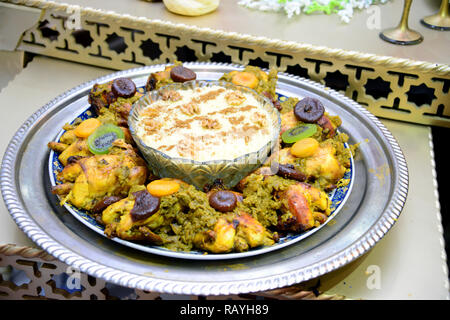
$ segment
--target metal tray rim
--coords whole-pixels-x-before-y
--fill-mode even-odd
[[[335,270],[356,259],[369,250],[381,239],[396,222],[406,201],[409,181],[407,163],[400,147],[396,140],[387,128],[371,113],[354,101],[340,93],[311,80],[280,72],[279,76],[303,82],[320,90],[326,90],[329,95],[344,102],[363,114],[376,126],[388,143],[397,173],[394,191],[388,206],[370,231],[361,237],[346,249],[332,255],[326,259],[304,268],[283,274],[273,275],[258,279],[238,282],[234,281],[210,282],[181,282],[170,280],[154,279],[146,276],[129,273],[96,263],[71,251],[57,242],[36,225],[22,205],[15,181],[16,163],[19,151],[30,129],[38,119],[56,104],[66,99],[80,90],[92,85],[97,82],[103,82],[115,77],[142,72],[150,68],[162,68],[168,64],[161,64],[116,72],[84,83],[69,90],[55,98],[31,115],[17,131],[8,145],[3,157],[0,174],[0,184],[3,198],[7,208],[19,228],[34,242],[48,253],[63,262],[74,267],[87,274],[124,286],[143,290],[179,294],[208,295],[235,294],[262,291],[286,286],[305,281]],[[242,68],[242,65],[221,63],[203,62],[193,62],[184,64],[197,66],[208,65]]]

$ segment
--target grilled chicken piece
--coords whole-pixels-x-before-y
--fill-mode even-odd
[[[273,163],[271,162],[282,164],[294,164],[297,158],[291,154],[290,148],[285,148],[281,149],[277,152],[271,155],[268,162]]]
[[[135,221],[132,220],[131,212],[135,204],[135,200],[131,197],[126,198],[121,200],[110,205],[102,212],[101,221],[106,225],[105,232],[110,238],[116,236],[122,239],[135,241],[138,240],[142,240],[149,241],[156,244],[162,244],[162,240],[158,235],[150,230],[157,228],[163,223],[164,219],[158,211],[146,219]]]
[[[234,250],[240,252],[262,245],[271,245],[275,242],[272,237],[266,229],[255,219],[250,215],[244,212],[231,216],[219,218],[212,230],[198,233],[194,238],[194,243],[199,248],[214,253],[226,253]]]
[[[60,154],[58,158],[61,163],[66,166],[70,157],[75,156],[85,157],[86,156],[91,156],[92,154],[89,150],[87,143],[87,139],[78,138],[75,134],[74,131],[77,125],[71,125],[67,124],[63,127],[66,131],[61,137],[59,142],[49,142],[48,147],[54,151]]]
[[[61,152],[58,158],[61,163],[63,166],[67,166],[69,161],[70,156],[71,157],[86,157],[94,155],[90,152],[87,142],[87,139],[85,139],[77,138],[73,143],[69,145],[66,149]]]
[[[233,220],[238,222],[235,243],[235,250],[241,252],[246,251],[250,248],[259,247],[257,246],[267,245],[269,246],[274,244],[274,240],[267,230],[255,219],[247,213],[242,212]]]
[[[305,170],[304,174],[315,177],[324,179],[332,185],[336,184],[345,174],[346,168],[337,160],[336,155],[336,150],[331,144],[327,144],[323,146],[320,146],[314,155],[306,159],[305,164]]]
[[[122,127],[128,128],[128,117],[132,104],[138,100],[143,94],[137,91],[132,97],[128,98],[119,97],[115,96],[112,90],[112,85],[113,81],[102,84],[95,84],[89,93],[88,100],[92,107],[95,113],[99,116],[99,120],[105,123],[112,123]]]
[[[277,195],[283,204],[282,209],[283,214],[279,218],[278,229],[285,231],[291,231],[296,232],[309,230],[316,225],[315,216],[323,220],[322,215],[328,216],[330,212],[330,201],[326,193],[305,183],[298,183],[293,185],[289,186],[287,190],[278,194]]]
[[[178,61],[175,61],[173,65],[167,66],[166,66],[164,70],[152,73],[150,75],[147,80],[146,86],[146,90],[148,91],[157,90],[163,86],[168,84],[173,83],[173,81],[170,74],[171,70],[176,66],[182,66],[182,63]]]
[[[290,111],[283,114],[281,114],[281,129],[280,134],[281,134],[288,130],[288,129],[296,127],[298,125],[299,121],[295,116],[293,111]]]
[[[284,192],[278,195],[283,203],[282,212],[284,213],[279,218],[278,224],[277,228],[284,231],[291,231],[296,232],[305,231],[314,227],[314,218],[307,198],[300,188],[296,187],[296,185],[292,185]]]
[[[170,72],[173,67],[172,66],[170,67],[166,67],[165,70],[153,73],[152,72],[147,80],[146,86],[146,90],[149,91],[155,90],[160,88],[162,83],[165,84],[171,83],[172,81],[170,76]]]
[[[132,102],[123,102],[122,103],[121,98],[119,98],[120,100],[110,105],[109,109],[114,115],[116,124],[119,126],[128,128],[128,117],[132,107]],[[140,98],[141,94],[138,93],[137,94]]]
[[[331,212],[330,205],[330,200],[327,194],[319,189],[310,185],[306,183],[299,183],[294,185],[296,190],[301,192],[306,195],[315,212],[318,211],[323,213],[328,216]]]
[[[248,177],[249,177],[254,174],[265,176],[269,176],[274,175],[274,174],[269,166],[264,166],[257,169],[244,178],[236,185],[236,189],[237,189],[242,192],[245,188],[248,182]]]
[[[95,84],[89,93],[88,101],[92,106],[95,112],[98,113],[101,108],[108,107],[112,103],[117,100],[117,98],[112,91],[112,85],[113,81],[109,81],[108,83],[102,84]]]
[[[72,189],[74,184],[72,183],[67,183],[69,182],[61,184],[60,184],[53,187],[51,191],[52,191],[53,194],[56,194],[62,196],[66,196]]]
[[[333,186],[344,176],[346,169],[344,165],[339,162],[336,156],[336,150],[330,143],[322,143],[317,150],[312,156],[303,159],[303,166],[295,168],[309,179],[321,179],[325,181],[327,185],[324,187],[327,188]],[[283,148],[271,156],[269,160],[283,164],[290,164],[295,166],[297,158],[290,153],[290,148]]]
[[[194,238],[194,242],[195,246],[201,249],[214,253],[226,253],[232,251],[234,247],[234,241],[236,233],[236,230],[233,222],[229,222],[225,217],[220,217],[217,221],[213,229],[203,232],[197,233]]]
[[[116,139],[112,144],[112,146],[108,153],[111,155],[123,155],[130,158],[136,165],[145,167],[146,165],[145,161],[138,155],[138,151],[134,146],[123,139]]]
[[[57,153],[61,153],[69,147],[69,145],[59,142],[54,142],[52,141],[48,143],[48,147]]]
[[[142,160],[134,153],[133,149],[129,148],[121,149],[114,149],[115,154],[99,155],[85,157],[67,165],[58,175],[58,179],[65,184],[70,183],[73,187],[59,185],[53,189],[54,193],[61,194],[61,190],[65,191],[70,190],[64,200],[72,204],[81,209],[90,210],[100,201],[105,197],[110,196],[117,196],[126,197],[129,191],[132,186],[144,184],[147,178],[148,171]]]
[[[48,145],[49,148],[60,154],[58,158],[62,165],[64,166],[68,165],[70,157],[85,157],[94,155],[90,152],[86,138],[80,138],[75,135],[74,130],[78,125],[66,125],[65,128],[67,130],[61,137],[59,142],[49,142]],[[128,128],[121,125],[120,127],[124,133],[124,143],[134,145],[134,141]],[[108,123],[107,117],[98,119],[103,123]],[[106,109],[106,112],[111,112]]]

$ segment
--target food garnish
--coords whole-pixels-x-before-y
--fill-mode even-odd
[[[196,73],[192,71],[192,70],[182,66],[176,66],[172,68],[170,72],[170,76],[174,82],[182,82],[191,81],[196,79]]]
[[[111,124],[104,124],[99,127],[89,136],[87,140],[89,149],[93,154],[101,155],[102,154],[107,154],[112,145],[113,142],[118,139],[124,139],[124,134],[123,130],[119,127],[115,125]]]
[[[312,138],[305,138],[294,143],[294,144],[291,148],[291,154],[299,158],[304,158],[312,156],[315,153],[319,147],[319,143],[316,139]]]
[[[236,72],[232,77],[232,83],[236,85],[239,85],[251,88],[252,89],[256,88],[259,82],[257,77],[252,73],[244,71],[239,71],[241,72]]]
[[[78,137],[82,138],[86,138],[90,136],[96,129],[102,125],[101,121],[96,118],[90,118],[81,122],[74,130],[74,134]]]
[[[301,121],[305,123],[316,123],[323,115],[325,110],[323,104],[319,100],[314,98],[306,97],[297,103],[294,108],[294,113],[297,118]]]
[[[136,87],[133,81],[127,78],[119,78],[114,80],[111,87],[112,91],[116,97],[129,98],[133,97],[135,95],[136,91]]]
[[[289,129],[284,132],[283,133],[281,137],[283,141],[284,142],[288,144],[294,143],[302,139],[304,139],[313,136],[316,132],[318,127],[314,124],[301,124],[293,128]]]
[[[147,189],[150,194],[156,197],[161,197],[165,196],[170,195],[177,192],[178,191],[180,187],[180,183],[175,180],[167,179],[158,179],[160,180],[155,180],[151,182],[147,185]]]
[[[160,198],[151,195],[146,189],[132,193],[135,198],[135,202],[130,214],[133,221],[137,221],[146,219],[158,211],[160,207]]]
[[[237,204],[237,199],[236,195],[232,192],[230,191],[221,190],[217,191],[214,191],[210,194],[209,199],[209,204],[215,209],[221,212],[228,212],[233,211]]]

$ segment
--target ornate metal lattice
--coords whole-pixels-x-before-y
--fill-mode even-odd
[[[208,300],[216,299],[225,300],[231,299],[233,300],[278,299],[341,300],[344,296],[323,294],[319,289],[320,281],[316,280],[279,289],[251,294],[210,296],[180,296],[146,291],[118,286],[80,272],[54,258],[41,250],[29,247],[20,247],[13,245],[0,245],[0,299],[7,300],[27,299],[82,300],[115,300],[119,299],[142,300],[175,299]]]
[[[418,123],[450,127],[450,66],[379,56],[243,35],[159,21],[155,21],[91,9],[77,7],[46,1],[11,0],[10,2],[43,9],[40,21],[32,28],[24,32],[17,49],[50,56],[119,70],[159,63],[168,63],[175,60],[186,61],[210,61],[257,65],[264,68],[277,67],[280,72],[286,72],[320,82],[331,88],[342,92],[362,105],[374,114],[380,117]]]

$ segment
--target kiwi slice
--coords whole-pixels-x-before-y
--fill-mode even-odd
[[[284,143],[290,144],[306,138],[310,137],[316,133],[317,131],[317,125],[315,124],[301,124],[293,128],[287,130],[283,133],[281,137]]]
[[[89,136],[87,141],[89,149],[93,154],[107,154],[114,141],[118,139],[124,139],[124,134],[123,130],[119,127],[115,125],[111,124],[104,124],[99,127]]]

